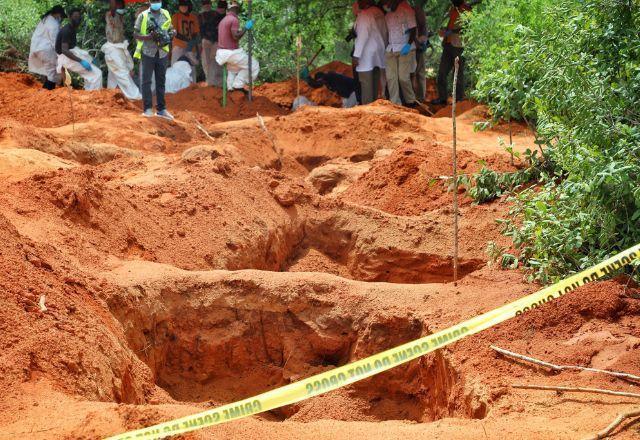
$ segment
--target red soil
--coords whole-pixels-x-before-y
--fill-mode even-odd
[[[463,196],[461,215],[461,279],[456,287],[451,281],[451,197],[437,177],[450,174],[450,119],[431,119],[384,102],[354,109],[307,108],[290,115],[271,100],[260,96],[252,105],[234,94],[226,111],[219,108],[217,90],[196,86],[169,99],[178,122],[140,118],[138,109],[112,92],[72,91],[78,119],[73,127],[66,111],[68,90],[45,92],[23,75],[1,74],[0,103],[7,111],[0,121],[0,394],[0,431],[8,438],[99,438],[174,418],[249,396],[349,362],[430,333],[504,304],[538,288],[524,283],[522,273],[487,267],[486,241],[509,245],[494,223],[510,207],[504,200],[475,207]],[[579,396],[520,391],[508,387],[516,382],[592,386],[637,392],[637,385],[588,374],[563,373],[555,376],[497,357],[487,346],[494,344],[552,361],[640,373],[637,350],[640,345],[638,290],[616,280],[588,286],[549,305],[426,357],[337,392],[237,422],[190,434],[188,438],[399,438],[582,438],[602,428],[635,402],[606,396]],[[505,126],[477,134],[472,127],[484,109],[477,107],[463,114],[459,121],[459,160],[465,173],[479,169],[479,159],[499,170],[512,169],[499,144]],[[532,134],[519,124],[515,129],[518,149],[533,146]],[[618,438],[637,438],[638,429],[631,424]],[[255,113],[265,116],[266,132],[260,125]]]

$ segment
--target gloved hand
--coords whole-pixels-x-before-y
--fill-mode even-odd
[[[310,77],[310,73],[308,67],[303,67],[305,68],[301,69],[300,74],[301,79],[306,80]]]
[[[245,25],[245,29],[248,30],[249,30],[253,29],[254,25],[254,21],[252,20],[248,20]]]
[[[411,50],[411,45],[408,43],[402,47],[400,54],[404,56],[409,54]]]
[[[92,71],[92,68],[91,63],[85,60],[81,60],[80,63],[83,67],[84,69],[88,71]]]

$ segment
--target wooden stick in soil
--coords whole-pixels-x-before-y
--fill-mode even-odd
[[[455,58],[455,65],[453,87],[452,115],[453,131],[453,200],[454,222],[454,243],[453,262],[454,286],[457,286],[458,276],[458,259],[459,243],[458,204],[458,187],[457,164],[457,137],[456,114],[456,100],[458,83],[459,63],[459,57]]]
[[[253,28],[248,30],[248,59],[249,81],[249,87],[248,98],[249,102],[253,102],[253,69],[252,65],[253,57]],[[248,20],[252,20],[252,0],[248,0]]]
[[[610,436],[617,427],[622,424],[623,421],[630,418],[639,417],[640,415],[640,409],[636,409],[631,411],[624,413],[619,414],[613,422],[608,426],[604,429],[593,436],[585,439],[586,440],[597,440],[604,439]]]
[[[301,69],[300,65],[300,61],[302,49],[302,37],[303,36],[299,35],[296,38],[296,80],[297,88],[296,97],[300,96],[300,69]]]
[[[585,393],[602,394],[622,397],[635,398],[640,399],[640,394],[636,393],[621,392],[603,389],[575,387],[554,386],[532,385],[524,385],[518,384],[516,385],[511,385],[512,388],[519,389],[539,390],[546,391],[566,392],[581,393]]]
[[[505,356],[520,360],[524,362],[541,366],[554,371],[565,371],[569,370],[576,371],[583,371],[609,375],[622,379],[640,382],[640,376],[627,373],[578,366],[568,365],[558,365],[547,362],[528,356],[520,354],[492,345],[490,348],[499,353]]]

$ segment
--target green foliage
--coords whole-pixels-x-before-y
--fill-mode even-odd
[[[538,155],[538,151],[527,150],[525,154],[527,166],[526,168],[513,172],[499,173],[483,166],[480,172],[462,181],[467,190],[468,195],[478,204],[487,203],[492,201],[505,195],[519,191],[524,185],[538,180],[544,171],[548,163],[540,159]]]
[[[489,104],[496,117],[526,116],[537,121],[537,132],[541,143],[547,146],[545,155],[555,169],[542,175],[543,186],[522,191],[515,198],[517,203],[504,227],[520,251],[520,259],[531,271],[531,279],[549,283],[568,273],[585,268],[603,258],[640,241],[640,36],[637,31],[640,25],[640,3],[629,0],[565,0],[521,2],[509,0],[497,0],[491,3],[491,13],[500,19],[490,26],[489,8],[469,19],[469,34],[478,37],[483,31],[485,38],[470,38],[473,63],[479,71],[477,96]]]

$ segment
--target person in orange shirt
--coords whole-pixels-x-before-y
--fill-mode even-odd
[[[192,13],[193,6],[191,0],[179,0],[178,4],[179,8],[179,12],[172,16],[172,24],[177,33],[173,40],[171,60],[172,65],[176,63],[180,58],[184,56],[188,57],[193,67],[193,80],[196,81],[196,71],[195,67],[198,65],[199,61],[197,56],[199,48],[198,39],[200,31],[199,26],[199,21],[197,15]]]

